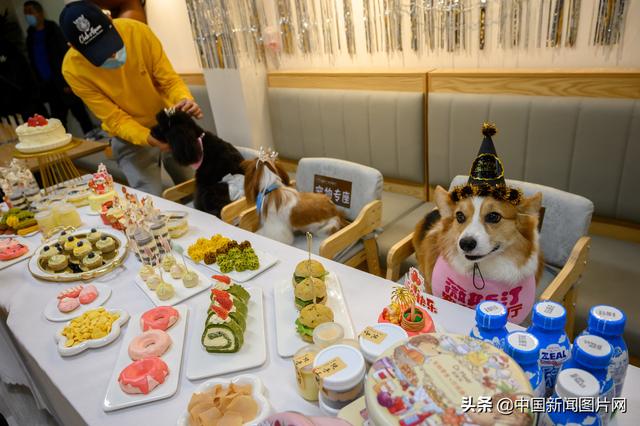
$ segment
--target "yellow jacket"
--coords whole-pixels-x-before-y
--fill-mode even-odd
[[[115,27],[123,40],[127,54],[125,64],[119,68],[109,69],[94,66],[72,47],[66,54],[62,66],[62,72],[67,82],[75,94],[81,98],[89,108],[102,122],[103,129],[113,135],[136,145],[146,145],[150,129],[156,123],[155,114],[163,108],[174,105],[184,98],[193,99],[189,89],[174,70],[163,50],[161,43],[146,24],[133,20],[120,18],[113,21]]]

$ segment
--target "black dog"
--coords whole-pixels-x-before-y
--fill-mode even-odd
[[[167,142],[171,148],[173,156],[177,163],[184,166],[190,166],[202,161],[195,173],[196,185],[195,208],[219,216],[222,208],[227,204],[231,202],[227,182],[220,182],[226,174],[245,174],[240,164],[244,160],[239,151],[232,145],[198,126],[191,116],[182,111],[167,109],[159,112],[156,116],[158,124],[151,129],[152,136],[161,141]],[[202,142],[202,150],[199,140]]]

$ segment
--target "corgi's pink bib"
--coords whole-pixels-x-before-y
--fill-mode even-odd
[[[507,307],[509,322],[518,323],[523,321],[530,312],[535,301],[535,291],[536,285],[534,276],[528,277],[515,284],[509,284],[498,281],[483,279],[477,273],[475,279],[475,286],[472,276],[466,276],[455,271],[443,257],[439,256],[435,265],[432,276],[432,290],[434,296],[474,309],[478,303],[484,300],[498,301]]]

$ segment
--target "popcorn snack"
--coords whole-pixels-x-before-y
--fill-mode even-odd
[[[103,306],[86,312],[80,316],[70,321],[68,325],[62,330],[62,335],[66,337],[65,347],[72,347],[85,341],[93,339],[99,339],[108,335],[111,331],[112,324],[119,318],[120,314],[107,312]]]

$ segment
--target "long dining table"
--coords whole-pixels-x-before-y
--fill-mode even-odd
[[[62,357],[57,350],[54,336],[64,323],[49,322],[43,315],[44,307],[67,285],[35,279],[30,273],[27,260],[0,271],[0,306],[7,312],[6,325],[29,379],[29,384],[62,425],[175,425],[177,420],[185,411],[192,394],[199,385],[209,379],[193,381],[187,379],[185,371],[190,360],[189,345],[185,343],[177,392],[171,398],[110,412],[103,411],[103,401],[122,343],[122,336],[107,346],[88,350],[72,357]],[[178,210],[188,212],[189,229],[186,235],[173,241],[185,248],[199,237],[209,237],[218,233],[238,241],[249,240],[256,249],[270,253],[279,259],[275,265],[243,285],[262,288],[267,347],[267,361],[259,367],[225,375],[229,378],[245,372],[259,376],[267,390],[268,398],[275,412],[292,410],[311,415],[321,414],[317,404],[308,402],[298,395],[292,359],[279,357],[276,346],[274,288],[277,283],[290,280],[296,264],[307,257],[306,252],[230,225],[209,214],[154,196],[155,206],[162,210]],[[326,259],[317,258],[339,278],[356,333],[376,322],[380,312],[389,302],[394,282]],[[109,309],[121,308],[134,316],[155,306],[133,281],[141,265],[131,252],[122,266],[95,281],[112,287],[112,294],[104,306]],[[474,311],[438,298],[432,298],[434,302],[433,318],[446,332],[468,334],[474,324]],[[640,368],[629,366],[623,394],[627,399],[627,413],[617,415],[612,422],[619,425],[636,425],[640,416]],[[86,227],[103,226],[99,216],[89,214],[88,207],[78,209]],[[201,309],[206,292],[182,302],[189,307],[191,318],[195,309]],[[202,325],[188,321],[185,342],[202,334]],[[41,234],[28,237],[29,243],[36,247],[41,244]],[[201,265],[194,265],[202,274],[211,275],[212,271]],[[140,197],[147,195],[139,191],[127,189]]]

